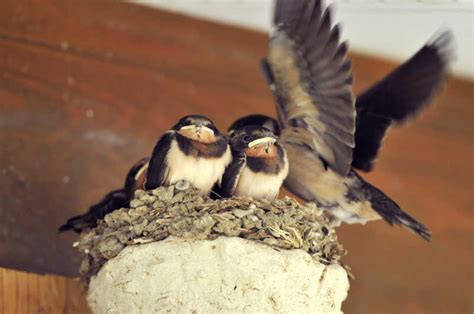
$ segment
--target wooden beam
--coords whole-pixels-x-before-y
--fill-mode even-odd
[[[61,276],[51,275],[41,275],[8,269],[4,268],[0,268],[0,309],[1,313],[10,314],[16,313],[20,314],[27,313],[88,313],[90,312],[85,300],[85,290],[84,286],[78,279],[66,278]]]

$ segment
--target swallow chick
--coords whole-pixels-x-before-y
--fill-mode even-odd
[[[184,117],[170,130],[162,135],[155,147],[151,158],[144,158],[137,162],[128,172],[123,188],[109,192],[103,199],[96,204],[92,205],[86,213],[71,218],[59,228],[59,232],[73,230],[79,233],[84,229],[95,227],[98,220],[103,218],[107,214],[117,209],[128,207],[136,189],[152,189],[164,185],[169,185],[181,180],[186,180],[202,191],[202,195],[208,195],[214,183],[219,183],[226,167],[230,162],[232,157],[227,138],[221,134],[210,120],[203,116],[194,115]]]
[[[253,125],[257,126],[261,126],[271,131],[274,135],[278,136],[281,132],[279,124],[276,120],[268,116],[261,114],[253,114],[237,119],[228,129],[228,133],[231,137],[235,130],[248,126]]]
[[[241,128],[233,130],[230,140],[233,154],[233,159],[223,176],[221,187],[218,193],[223,197],[240,196],[249,196],[255,199],[264,199],[273,200],[278,196],[280,188],[288,173],[288,161],[285,150],[278,142],[275,134],[265,127],[257,126],[246,126]]]
[[[145,175],[148,164],[148,158],[143,158],[133,165],[127,174],[123,188],[118,189],[110,192],[97,203],[91,206],[85,214],[80,215],[70,218],[66,223],[59,227],[59,232],[73,230],[78,233],[87,228],[92,228],[96,226],[98,220],[104,218],[106,214],[118,209],[129,206],[129,202],[133,198],[135,190],[142,187],[145,179]]]
[[[153,150],[146,177],[145,184],[145,189],[153,189],[165,185],[170,185],[182,180],[186,180],[200,191],[202,195],[209,195],[213,186],[220,183],[225,170],[232,160],[231,150],[226,136],[220,133],[211,120],[205,116],[195,115],[190,115],[183,118],[160,138]]]
[[[304,200],[314,202],[323,208],[336,226],[342,222],[351,223],[362,223],[383,218],[388,224],[404,226],[428,241],[432,234],[426,227],[402,210],[399,205],[380,190],[364,180],[355,170],[371,171],[387,129],[393,125],[401,124],[428,105],[444,81],[452,55],[452,34],[448,31],[440,32],[410,59],[356,98],[352,92],[352,74],[351,63],[347,56],[347,44],[340,41],[339,25],[332,25],[330,11],[318,0],[276,0],[274,26],[270,35],[269,54],[262,62],[262,70],[275,97],[278,120],[260,115],[246,116],[233,123],[231,129],[249,125],[273,125],[275,130],[279,130],[279,140],[287,151],[289,162],[289,174],[284,183],[287,189]]]

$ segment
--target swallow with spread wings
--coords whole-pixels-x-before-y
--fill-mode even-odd
[[[317,203],[331,218],[334,225],[338,225],[342,222],[364,224],[369,221],[383,219],[391,225],[402,225],[429,241],[432,235],[426,227],[401,209],[399,205],[379,189],[364,180],[355,170],[371,171],[386,132],[390,126],[401,124],[427,106],[442,84],[452,57],[452,34],[448,31],[440,32],[410,59],[356,98],[352,91],[352,66],[347,57],[347,44],[340,41],[340,27],[331,23],[330,9],[324,7],[320,0],[276,0],[273,28],[270,37],[268,57],[262,61],[262,69],[275,98],[278,120],[262,115],[254,115],[243,117],[232,124],[230,131],[249,125],[265,126],[279,136],[279,141],[286,149],[289,161],[289,173],[284,183],[287,189],[304,200]]]

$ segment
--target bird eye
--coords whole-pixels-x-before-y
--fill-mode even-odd
[[[244,142],[249,143],[251,140],[252,142],[252,137],[248,135],[247,135],[243,137]]]

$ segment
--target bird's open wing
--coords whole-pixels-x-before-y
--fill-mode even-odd
[[[357,118],[356,125],[354,157],[352,166],[365,171],[371,170],[387,128],[394,123],[400,123],[412,116],[428,105],[442,84],[453,55],[453,37],[450,31],[445,31],[440,33],[419,50],[415,55],[380,81],[359,96],[356,101]]]
[[[332,170],[343,175],[347,174],[351,168],[352,152],[354,145],[355,111],[352,87],[351,62],[346,59],[347,47],[344,43],[340,43],[339,27],[331,25],[330,11],[322,7],[321,0],[276,0],[274,27],[271,34],[266,77],[274,81],[271,85],[277,99],[277,109],[280,122],[283,129],[282,133],[291,133],[285,139],[311,148],[318,157],[324,159]]]
[[[145,187],[147,190],[156,188],[162,186],[165,182],[166,178],[168,174],[168,167],[166,163],[166,156],[170,148],[173,139],[175,135],[174,131],[169,131],[164,133],[154,148],[149,164],[145,183]]]

